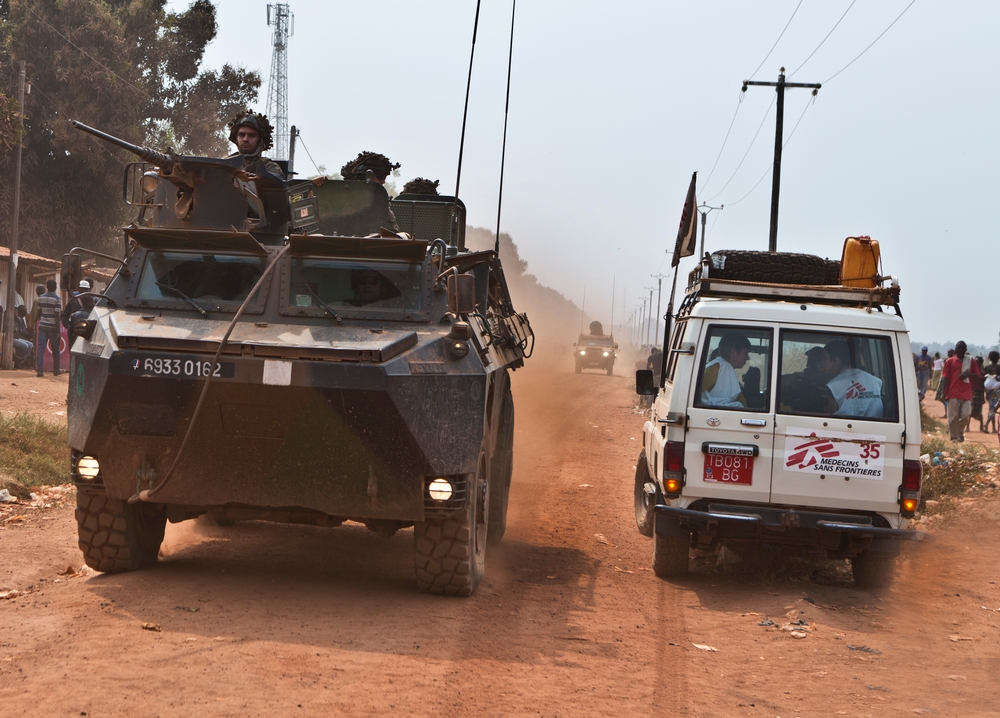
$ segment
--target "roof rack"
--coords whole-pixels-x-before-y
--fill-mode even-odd
[[[704,261],[689,273],[685,304],[692,304],[702,297],[734,297],[781,301],[797,301],[844,306],[882,311],[882,306],[891,307],[901,316],[898,301],[900,288],[895,282],[889,287],[858,288],[839,285],[809,285],[745,281],[710,277],[711,269],[708,261]]]

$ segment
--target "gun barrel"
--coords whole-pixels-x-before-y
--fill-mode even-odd
[[[169,170],[174,166],[175,162],[174,158],[146,147],[133,144],[98,130],[75,120],[70,120],[71,124],[78,129],[131,152],[143,160],[162,168]]]

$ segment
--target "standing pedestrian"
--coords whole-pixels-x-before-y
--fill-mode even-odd
[[[53,375],[58,377],[61,373],[60,368],[60,318],[62,306],[61,297],[56,293],[57,283],[52,278],[46,282],[47,291],[36,300],[40,305],[40,312],[38,322],[38,343],[36,347],[36,370],[38,378],[44,376],[43,365],[46,344],[50,347],[53,360]]]
[[[996,418],[1000,402],[1000,352],[992,351],[988,355],[989,363],[983,367],[984,381],[984,388],[986,395],[987,411],[986,428],[988,432],[991,426],[994,433],[998,430]]]
[[[936,392],[940,384],[941,374],[945,360],[941,358],[940,352],[935,352],[934,356],[932,377],[931,382],[931,388]]]
[[[949,427],[950,439],[956,442],[964,442],[964,430],[971,413],[971,409],[973,390],[971,382],[971,376],[982,376],[979,366],[967,352],[967,344],[963,341],[958,341],[954,350],[955,354],[946,361],[942,373],[944,385],[944,399],[947,403],[947,418]]]
[[[919,400],[922,402],[925,396],[931,376],[933,372],[933,359],[928,353],[928,346],[923,346],[920,354],[914,358],[914,365],[916,374]]]

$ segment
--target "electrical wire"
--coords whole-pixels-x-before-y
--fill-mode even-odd
[[[127,80],[123,78],[91,55],[74,43],[49,23],[42,17],[29,5],[26,4],[23,6],[43,24],[81,53],[129,87],[147,99],[152,99],[148,93],[137,87]]]
[[[739,199],[730,203],[726,203],[727,208],[740,203],[750,195],[754,191],[773,168],[774,164],[773,161],[761,176],[761,177],[745,195]],[[783,151],[792,138],[797,128],[803,119],[806,112],[815,101],[807,102],[801,114],[789,135],[782,145]]]
[[[748,79],[752,79],[761,68],[773,52],[777,45],[780,41],[791,22],[795,16],[802,3],[802,0],[800,0],[785,26],[772,47],[768,53]]]
[[[864,50],[840,70],[822,83],[825,85],[847,69],[862,56],[887,33],[906,12],[915,4],[916,0],[912,0],[883,32],[876,37]]]
[[[853,0],[835,24],[819,44],[813,51],[788,77],[790,78],[796,74],[813,56],[821,48],[825,42],[839,25],[846,16],[856,2],[856,0]]]
[[[776,93],[771,101],[763,118],[748,148],[731,176],[724,186],[712,197],[704,201],[711,202],[721,194],[727,188],[738,172],[753,146],[770,113],[771,108],[774,104],[776,100]]]
[[[714,163],[704,185],[707,188],[717,166],[730,135],[732,129],[739,110],[745,96],[745,94],[742,90],[739,95],[737,107],[731,121],[724,140]]]
[[[301,135],[301,131],[298,131],[296,137],[297,140],[302,146],[310,160],[312,162],[318,175],[324,174],[323,173],[313,159],[307,147],[302,139]]]

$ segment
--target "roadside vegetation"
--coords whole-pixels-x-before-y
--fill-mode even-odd
[[[57,425],[29,413],[20,413],[12,416],[0,416],[0,488],[7,488],[16,496],[20,487],[65,484],[68,480],[67,428],[63,425]]]
[[[924,466],[920,511],[927,516],[934,516],[955,507],[960,499],[980,497],[1000,490],[1000,445],[995,448],[971,442],[956,444],[949,441],[946,435],[947,427],[940,421],[925,414],[922,409],[921,420],[924,439],[921,448],[921,460]]]

